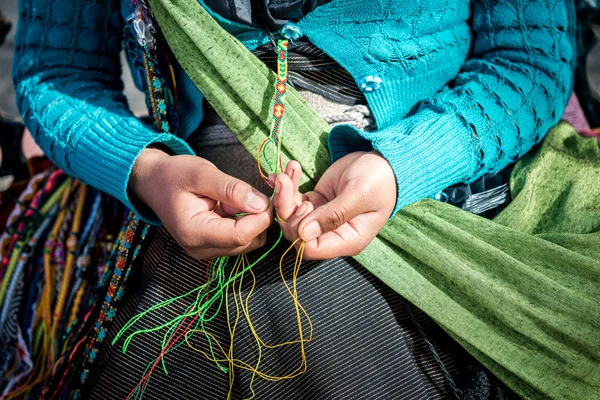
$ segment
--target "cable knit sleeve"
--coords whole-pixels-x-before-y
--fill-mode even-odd
[[[119,54],[121,49],[123,23],[118,0],[19,0],[19,19],[13,70],[13,78],[17,95],[17,103],[26,125],[38,143],[51,160],[69,174],[117,198],[133,210],[127,191],[128,180],[136,158],[143,149],[153,143],[162,143],[176,154],[194,154],[185,142],[173,135],[158,133],[138,120],[129,110],[122,89]],[[148,221],[157,222],[153,215],[143,215]]]
[[[455,80],[442,91],[420,103],[409,115],[374,132],[362,132],[347,126],[333,128],[329,141],[332,158],[336,159],[351,151],[372,147],[380,152],[391,164],[398,182],[398,194],[395,212],[406,205],[434,194],[455,183],[471,181],[486,173],[499,171],[531,149],[561,117],[572,89],[572,72],[575,60],[574,7],[572,0],[476,0],[473,5],[471,20],[473,39],[472,51]]]

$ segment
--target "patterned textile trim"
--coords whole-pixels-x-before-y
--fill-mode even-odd
[[[106,333],[117,313],[118,302],[122,299],[131,270],[149,231],[149,225],[143,224],[135,214],[129,213],[127,220],[115,245],[116,253],[114,259],[112,256],[106,267],[103,282],[110,278],[106,293],[97,319],[91,330],[87,343],[83,351],[84,358],[79,377],[79,385],[74,388],[69,397],[76,399],[80,396],[81,387],[86,383],[90,369],[96,360],[99,349],[106,337]]]

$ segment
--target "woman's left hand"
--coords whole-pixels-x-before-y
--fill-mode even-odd
[[[353,256],[358,254],[374,239],[386,222],[394,209],[397,193],[395,176],[390,165],[377,151],[352,153],[333,163],[323,175],[312,192],[301,195],[297,192],[301,171],[298,163],[292,162],[287,166],[286,173],[272,178],[276,187],[274,203],[284,235],[291,242],[301,236],[306,242],[303,256],[307,259],[326,259],[342,256]]]

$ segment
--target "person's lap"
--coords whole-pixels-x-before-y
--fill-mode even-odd
[[[453,378],[462,389],[461,398],[505,398],[505,389],[431,320],[386,286],[351,258],[338,258],[330,261],[303,261],[297,280],[298,298],[313,323],[313,340],[305,344],[307,368],[305,373],[292,379],[272,382],[254,378],[253,387],[257,399],[415,398],[455,398],[450,382]],[[109,345],[113,337],[129,319],[160,302],[183,294],[205,283],[208,275],[208,261],[195,261],[161,228],[157,228],[134,267],[123,302],[103,344],[92,375],[91,398],[125,398],[144,375],[147,366],[159,357],[164,331],[138,336],[130,345],[126,354],[121,354],[122,338],[115,346]],[[250,317],[262,340],[268,345],[297,340],[299,336],[296,309],[279,273],[279,260],[290,244],[283,239],[278,247],[252,269],[257,281],[249,302]],[[184,342],[165,356],[168,376],[157,366],[144,394],[146,398],[216,399],[227,398],[230,378],[217,365]],[[269,188],[259,179],[255,162],[227,127],[214,115],[207,114],[204,124],[189,140],[198,155],[209,160],[226,173],[241,179],[267,194]],[[301,364],[300,344],[262,350],[259,370],[272,375],[285,376],[295,371]],[[256,342],[242,314],[237,325],[233,348],[235,357],[255,366],[258,356]],[[144,317],[133,329],[152,328],[182,315],[193,299],[177,301]],[[222,309],[218,316],[204,327],[227,349],[230,342],[226,312]],[[232,398],[239,399],[250,397],[251,372],[236,367]],[[251,262],[263,254],[277,240],[279,228],[274,224],[269,231],[269,240],[266,246],[248,255]],[[189,344],[197,349],[210,351],[206,337],[199,332],[190,336]],[[290,284],[294,267],[295,251],[291,251],[282,264],[284,275]],[[231,290],[228,297],[230,323],[235,319],[235,305]],[[245,298],[252,284],[252,277],[246,273],[241,295]],[[304,337],[309,333],[307,320],[302,318]],[[226,275],[234,263],[233,257],[226,268]],[[218,347],[213,346],[216,356],[220,355]]]
[[[311,319],[313,326],[313,340],[305,345],[308,368],[305,373],[295,378],[276,382],[269,382],[256,378],[253,385],[257,398],[416,398],[434,398],[451,396],[451,387],[414,323],[419,322],[427,331],[444,363],[452,375],[457,372],[456,357],[451,340],[417,310],[412,311],[419,316],[412,320],[403,301],[351,259],[335,259],[321,262],[303,262],[297,282],[299,300]],[[109,342],[128,319],[157,303],[184,293],[206,282],[207,263],[191,259],[163,229],[158,229],[135,267],[119,312],[100,353],[91,398],[125,397],[143,376],[147,365],[159,355],[164,331],[147,334],[132,342],[126,354],[120,352],[122,340],[112,347]],[[256,284],[248,306],[252,321],[264,343],[273,344],[299,339],[295,307],[279,275],[279,258],[290,243],[282,242],[274,252],[253,268]],[[225,398],[229,389],[228,375],[200,353],[195,351],[185,343],[165,357],[168,376],[158,367],[153,374],[144,396],[148,398]],[[287,375],[301,364],[300,344],[274,349],[263,349],[259,370],[275,375]],[[257,358],[256,343],[242,315],[235,335],[234,350],[236,357],[253,364]],[[182,300],[145,317],[134,329],[151,328],[182,314],[192,300]],[[227,347],[230,341],[225,313],[223,309],[218,317],[204,327]],[[249,396],[251,373],[238,368],[235,372],[234,398],[245,398]],[[189,343],[196,348],[208,350],[206,338],[201,334],[194,334]],[[289,283],[294,265],[294,255],[288,255],[282,266]],[[244,299],[252,282],[250,275],[246,274],[242,290]],[[230,321],[234,320],[235,307],[231,291],[229,297]],[[308,322],[303,318],[304,336],[308,335]],[[251,261],[261,255],[259,250],[248,257]],[[272,227],[269,242],[278,235]]]

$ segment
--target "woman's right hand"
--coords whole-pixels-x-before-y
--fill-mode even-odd
[[[223,256],[230,256],[249,252],[263,246],[266,242],[266,230],[273,220],[273,212],[267,197],[246,183],[222,172],[206,159],[188,155],[171,156],[158,148],[147,148],[140,154],[134,166],[129,185],[130,192],[147,205],[155,212],[174,239],[195,259],[211,259]],[[238,210],[249,214],[235,219],[223,210],[233,213]]]

